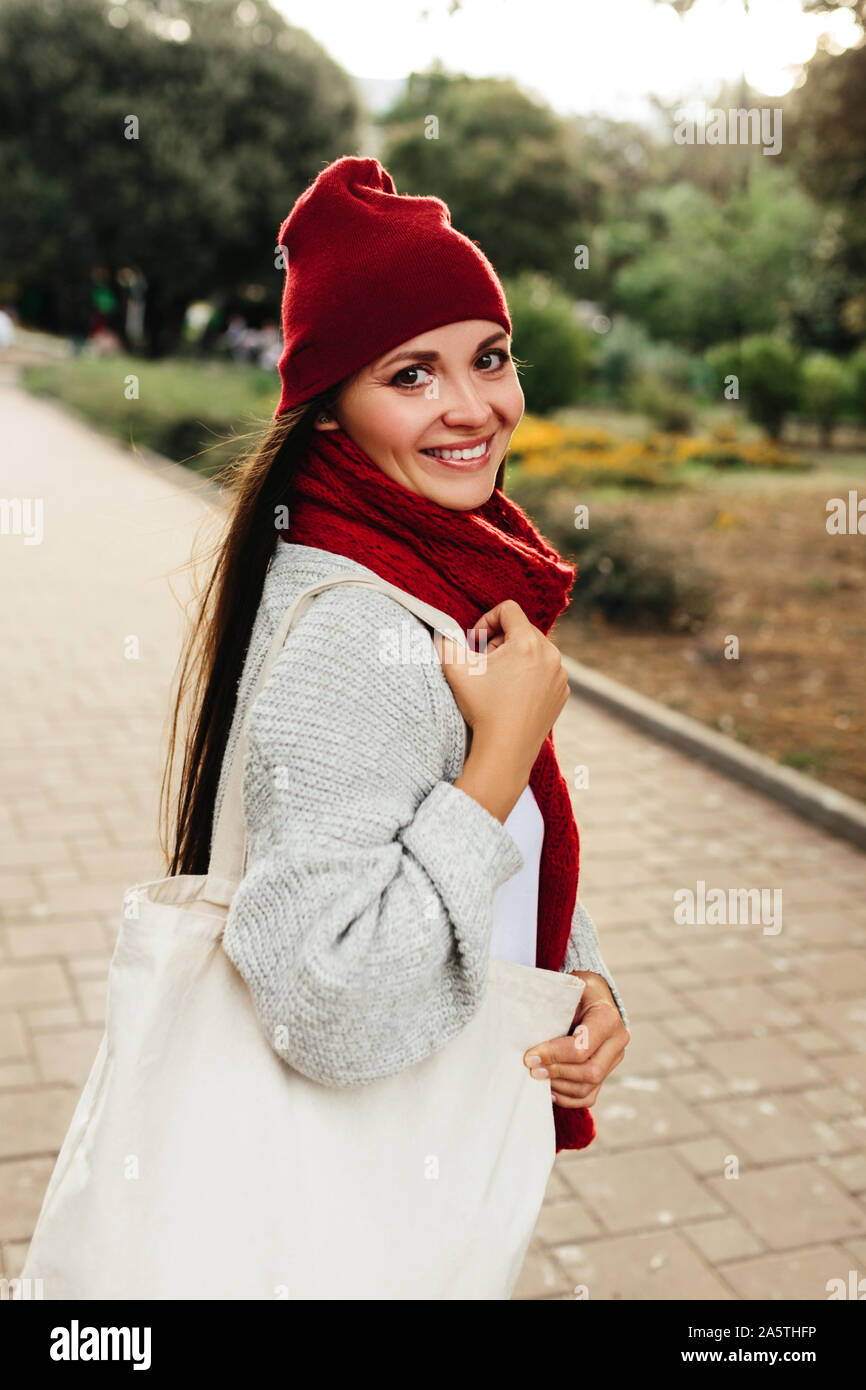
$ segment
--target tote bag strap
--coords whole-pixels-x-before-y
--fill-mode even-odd
[[[285,612],[277,626],[261,669],[249,695],[246,715],[239,733],[225,785],[219,816],[213,837],[207,882],[201,896],[208,901],[228,906],[246,868],[246,836],[242,798],[242,787],[247,748],[246,726],[255,700],[267,680],[291,629],[318,594],[329,587],[347,583],[366,585],[392,597],[430,627],[455,641],[459,648],[468,649],[467,636],[454,618],[378,576],[355,575],[342,572],[326,577],[305,589]]]

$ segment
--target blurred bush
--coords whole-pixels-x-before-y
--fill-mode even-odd
[[[803,360],[802,369],[801,411],[819,426],[824,445],[831,444],[833,431],[841,415],[850,401],[852,393],[850,375],[843,362],[828,353],[817,352],[809,355]]]
[[[852,396],[852,403],[858,418],[866,423],[866,344],[863,344],[852,356],[849,360],[849,368]]]
[[[642,325],[624,315],[617,315],[607,333],[601,338],[595,360],[595,376],[605,393],[615,400],[624,400],[626,390],[637,377],[651,350],[652,342],[647,332]]]
[[[793,345],[776,335],[760,333],[748,336],[741,341],[721,344],[706,351],[705,358],[716,376],[720,396],[725,378],[734,375],[738,378],[739,399],[743,402],[748,416],[766,430],[772,439],[778,439],[787,415],[799,404],[801,385],[801,367],[799,353]]]
[[[701,358],[672,343],[652,340],[640,324],[622,315],[615,318],[610,330],[601,338],[595,358],[593,376],[604,395],[629,406],[635,399],[642,403],[632,406],[658,421],[675,416],[676,408],[691,417],[694,408],[688,398],[690,392],[702,386],[705,369]],[[658,400],[651,399],[654,390]]]
[[[739,440],[729,427],[722,423],[714,427],[709,437],[681,437],[672,442],[674,455],[680,462],[708,464],[717,468],[731,468],[735,467],[804,470],[811,469],[814,465],[808,460],[786,448],[777,441],[769,438],[755,441]]]
[[[694,403],[686,393],[672,386],[659,373],[646,369],[638,375],[628,389],[625,398],[629,408],[645,415],[665,432],[684,433],[692,427],[695,413]]]
[[[520,368],[521,383],[526,399],[527,409],[536,414],[544,414],[561,407],[577,403],[585,392],[588,373],[596,347],[596,336],[575,317],[571,298],[558,288],[547,277],[535,272],[527,272],[508,281],[505,286],[513,327],[512,353],[525,365]]]
[[[571,594],[571,612],[601,614],[609,623],[637,628],[685,631],[697,628],[711,611],[713,589],[711,575],[695,565],[689,554],[646,541],[637,531],[632,517],[594,518],[587,529],[575,530],[573,503],[566,490],[539,486],[539,481],[513,470],[508,473],[507,491],[530,515],[563,556],[578,564],[578,579]]]

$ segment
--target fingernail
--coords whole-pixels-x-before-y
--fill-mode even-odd
[[[526,1061],[528,1066],[533,1067],[541,1066],[542,1058],[536,1054],[532,1054],[527,1057]]]
[[[532,1070],[531,1075],[535,1078],[540,1079],[547,1078],[549,1074],[548,1070],[544,1068],[536,1068]]]

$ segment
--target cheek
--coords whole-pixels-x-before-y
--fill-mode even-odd
[[[415,450],[418,438],[423,436],[430,423],[436,417],[436,403],[425,399],[422,391],[411,397],[405,397],[396,394],[379,404],[376,423],[376,429],[381,445],[396,453]]]
[[[370,454],[383,456],[389,453],[400,452],[411,445],[418,434],[418,411],[412,409],[412,403],[395,392],[376,392],[360,393],[353,403],[352,419],[347,419],[350,429]]]
[[[512,427],[516,427],[523,413],[525,406],[525,399],[517,375],[513,373],[498,384],[495,394],[491,397],[492,401]]]

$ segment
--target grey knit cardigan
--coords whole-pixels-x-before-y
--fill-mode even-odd
[[[249,860],[224,924],[223,946],[249,988],[261,1024],[275,1050],[290,1066],[323,1085],[361,1086],[404,1070],[451,1040],[479,1009],[486,988],[495,889],[523,866],[523,855],[503,824],[454,783],[464,766],[466,728],[426,626],[392,598],[365,586],[341,585],[319,593],[296,623],[251,711],[243,789]],[[344,556],[278,539],[265,582],[245,661],[216,800],[217,814],[248,697],[280,618],[302,589],[334,572],[373,573]],[[578,905],[563,970],[589,970],[605,977],[625,1023],[628,1017],[603,960],[591,917]]]

